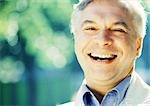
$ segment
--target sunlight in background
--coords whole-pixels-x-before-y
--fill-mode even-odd
[[[11,57],[8,57],[4,58],[4,59],[0,61],[0,81],[4,83],[12,83],[10,82],[14,83],[20,80],[24,71],[24,64],[20,61],[16,61],[11,58]]]
[[[17,33],[19,29],[18,26],[18,19],[17,19],[19,14],[15,13],[13,15],[12,13],[9,17],[8,22],[8,26],[7,31],[6,38],[10,46],[13,46],[17,44],[18,42],[18,38]]]

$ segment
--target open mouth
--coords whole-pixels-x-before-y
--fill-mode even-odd
[[[94,59],[92,60],[101,61],[111,61],[115,59],[116,57],[117,59],[117,55],[112,54],[110,55],[99,55],[91,53],[90,53],[87,55],[91,57],[90,58]]]

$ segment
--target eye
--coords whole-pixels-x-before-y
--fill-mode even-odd
[[[116,29],[110,29],[115,32],[127,33],[124,29],[118,28]]]
[[[87,34],[92,35],[96,34],[99,30],[100,29],[94,26],[88,26],[83,28],[83,32]]]
[[[92,30],[90,31],[99,30],[97,28],[93,27],[86,27],[88,28],[84,28],[84,30]]]

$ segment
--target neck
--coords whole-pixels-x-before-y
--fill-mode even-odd
[[[103,87],[100,83],[94,82],[96,83],[90,82],[88,79],[87,82],[87,86],[91,92],[92,92],[99,102],[100,104],[105,94],[112,90],[118,83],[114,83],[107,85],[103,85]]]
[[[118,83],[120,83],[123,79],[132,74],[133,70],[134,70],[132,66],[132,68],[129,72],[130,73],[127,73],[123,76],[125,77],[118,77],[107,81],[95,80],[91,78],[90,80],[90,78],[86,78],[88,88],[92,91],[95,96],[99,101],[100,103],[102,99],[105,94],[110,91],[115,87],[116,87]]]
[[[90,90],[104,96],[104,95],[117,85],[117,83],[116,83],[112,84],[114,83],[106,85],[102,85],[102,83],[98,81],[95,81],[87,79],[87,85]],[[106,84],[106,83],[105,82],[105,84]]]

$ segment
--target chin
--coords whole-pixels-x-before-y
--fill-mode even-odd
[[[91,75],[89,76],[93,76],[92,77],[94,76],[96,79],[108,80],[114,78],[117,74],[117,72],[111,71],[104,69],[105,70],[102,69],[98,70],[91,70],[93,71],[89,70],[87,71],[89,72],[85,72]]]

